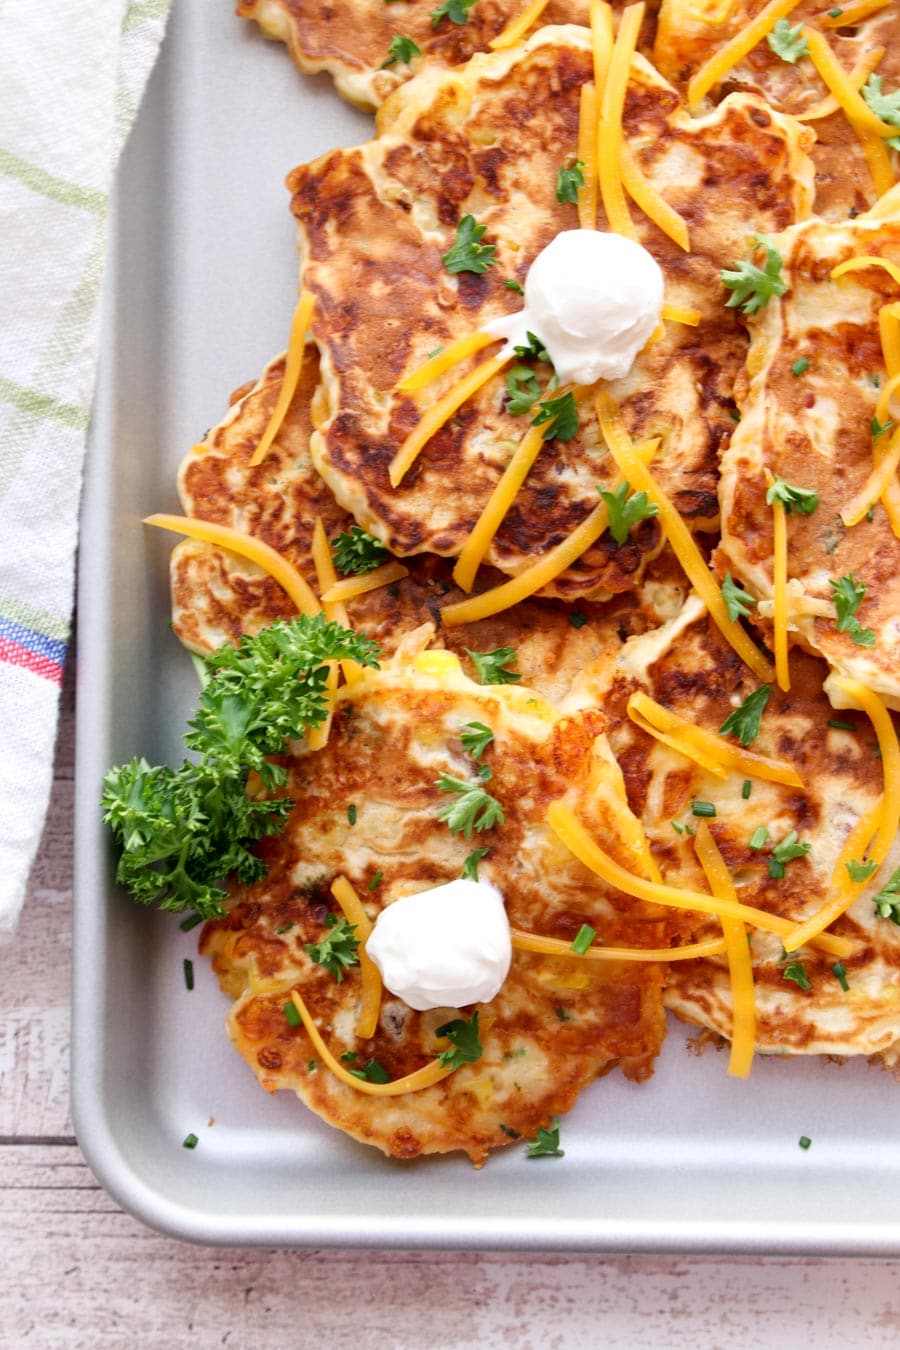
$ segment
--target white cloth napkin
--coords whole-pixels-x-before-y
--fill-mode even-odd
[[[49,799],[60,684],[70,628],[77,518],[86,435],[95,379],[108,201],[114,169],[162,39],[171,0],[0,0],[0,738],[0,939],[14,930]]]

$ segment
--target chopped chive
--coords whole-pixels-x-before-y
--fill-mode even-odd
[[[717,814],[716,807],[713,803],[704,801],[694,801],[691,805],[692,814],[696,817],[707,818],[715,818]]]
[[[587,615],[576,609],[571,611],[568,617],[570,625],[575,629],[579,629],[587,623]]]
[[[196,1148],[199,1141],[195,1133],[189,1133],[185,1138],[182,1143],[183,1148],[192,1150]]]
[[[317,1067],[317,1061],[314,1059],[309,1059],[307,1062],[307,1071],[312,1072],[316,1071]]]
[[[744,800],[749,799],[752,791],[752,781],[748,779],[743,782],[741,795]]]
[[[765,845],[769,836],[768,828],[760,826],[755,829],[749,841],[749,846],[752,850],[757,851],[761,850]]]
[[[352,1050],[347,1050],[340,1055],[341,1061],[352,1065],[358,1057],[357,1052]]]
[[[524,295],[524,290],[518,281],[513,278],[506,278],[503,282],[504,287],[520,295]]]
[[[351,804],[348,806],[347,815],[348,821],[351,826],[355,826],[357,819],[357,808],[355,804]]]
[[[582,924],[575,938],[571,944],[571,950],[578,955],[584,955],[587,951],[596,936],[596,932],[589,924]]]
[[[397,598],[399,595],[399,587],[396,583],[392,583],[387,589],[389,595],[393,598]]]
[[[442,352],[443,352],[444,348],[443,346],[439,346],[427,354],[427,359],[433,359]]]
[[[786,965],[782,973],[782,978],[786,980],[794,982],[800,988],[805,991],[811,990],[811,985],[807,975],[805,967],[802,961],[793,961]]]
[[[290,921],[283,925],[282,925],[274,930],[276,935],[283,935],[290,931],[295,925],[293,921]]]
[[[301,1025],[302,1020],[296,1007],[292,1001],[289,1001],[283,1005],[283,1009],[286,1020],[290,1026],[295,1027]]]
[[[769,874],[771,879],[782,879],[785,874],[785,864],[771,857],[769,864]]]
[[[801,357],[791,365],[791,372],[793,376],[797,377],[804,373],[809,367],[810,363],[807,357]]]
[[[190,931],[204,920],[201,914],[194,913],[189,916],[180,923],[179,927],[181,931],[186,932]]]
[[[870,506],[866,513],[866,520],[870,522],[874,519],[874,506]]]
[[[832,965],[831,969],[832,973],[839,983],[844,991],[849,991],[849,981],[847,980],[846,969],[843,963],[839,961]]]
[[[555,1014],[560,1022],[564,1023],[572,1020],[571,1016],[562,1006],[558,1005],[554,1009]]]
[[[183,964],[184,979],[186,988],[190,991],[194,989],[194,974],[193,963],[191,959],[185,957]]]
[[[382,880],[384,875],[382,870],[378,870],[371,879],[368,885],[368,890],[371,892],[379,885]]]
[[[671,823],[672,827],[679,835],[685,833],[685,826],[678,821],[672,820]]]
[[[799,1147],[805,1151],[809,1149],[811,1145],[811,1141],[810,1137],[803,1135],[798,1140]]]
[[[849,731],[851,732],[857,730],[854,724],[838,719],[828,719],[827,726],[834,729]]]

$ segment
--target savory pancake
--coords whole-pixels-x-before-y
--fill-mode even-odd
[[[303,284],[316,298],[312,332],[321,353],[323,387],[311,449],[315,463],[342,506],[400,557],[424,551],[456,556],[532,417],[510,415],[503,374],[492,379],[434,434],[398,488],[390,487],[388,465],[423,411],[482,358],[474,357],[442,376],[416,397],[398,392],[397,384],[437,349],[520,307],[505,281],[521,284],[533,258],[558,232],[576,226],[576,208],[556,198],[557,170],[575,156],[580,88],[591,75],[590,33],[572,26],[542,29],[517,50],[477,56],[457,71],[428,66],[394,94],[380,113],[378,139],[296,169],[288,179],[299,229]],[[640,57],[634,59],[623,121],[627,140],[640,167],[690,226],[692,252],[687,255],[636,211],[637,232],[663,268],[669,302],[698,308],[699,326],[668,323],[664,339],[648,347],[625,379],[609,385],[635,438],[663,437],[655,471],[686,519],[700,529],[715,527],[717,458],[732,426],[731,389],[743,360],[744,335],[735,315],[722,304],[718,272],[744,249],[748,223],[772,231],[807,215],[812,197],[812,166],[805,152],[810,133],[749,95],[735,95],[704,119],[687,116],[674,90]],[[597,487],[610,484],[614,470],[588,398],[583,398],[573,440],[549,439],[490,547],[488,561],[512,576],[571,533],[597,503]],[[657,523],[643,521],[618,550],[598,542],[552,589],[565,598],[604,598],[631,588],[661,543]],[[486,272],[449,274],[441,261],[467,214],[483,225],[497,256]],[[551,369],[537,360],[533,373],[545,394]]]
[[[596,658],[607,644],[660,624],[680,608],[687,586],[672,553],[666,549],[649,567],[638,590],[607,606],[584,601],[577,608],[535,599],[518,604],[487,620],[442,630],[440,607],[462,597],[445,560],[428,556],[409,560],[409,576],[345,602],[351,625],[376,639],[388,657],[409,632],[429,623],[435,631],[432,645],[454,649],[469,670],[475,670],[466,652],[511,647],[515,652],[514,670],[526,684],[552,700],[561,699],[583,666]],[[353,518],[339,508],[309,459],[308,444],[311,427],[310,400],[318,378],[318,362],[312,349],[307,351],[298,387],[265,462],[251,469],[249,462],[276,403],[283,381],[284,357],[273,359],[257,382],[244,386],[227,414],[183,460],[177,485],[185,514],[249,533],[278,551],[316,588],[311,551],[313,521],[319,515],[331,542],[351,526]],[[201,655],[295,614],[294,606],[280,585],[252,562],[218,546],[188,538],[175,547],[170,561],[173,631],[186,646]]]
[[[665,880],[674,886],[709,891],[694,849],[692,803],[712,803],[716,812],[708,824],[736,885],[741,902],[799,922],[822,908],[840,851],[855,823],[877,803],[884,782],[872,726],[862,713],[841,713],[838,728],[822,685],[828,668],[804,652],[792,656],[792,689],[786,694],[773,686],[751,751],[790,762],[805,783],[802,790],[732,772],[722,780],[636,726],[625,709],[629,696],[638,689],[697,726],[714,733],[758,683],[712,625],[700,600],[692,596],[681,615],[659,631],[629,640],[618,655],[585,672],[574,705],[603,707],[609,743],[623,771],[630,806],[641,818]],[[833,973],[834,957],[807,946],[786,957],[779,938],[755,929],[751,935],[757,1017],[757,1049],[768,1054],[880,1055],[890,1065],[900,1057],[900,926],[876,914],[872,898],[900,864],[900,845],[896,841],[888,858],[847,914],[827,930],[856,942],[856,952],[844,960],[848,991]],[[733,1007],[726,957],[670,964],[665,1002],[681,1016],[728,1038]],[[793,831],[809,852],[785,862],[781,878],[770,876],[771,851]],[[791,962],[801,961],[809,990],[785,976]],[[698,923],[697,938],[716,936],[716,920]]]
[[[882,267],[872,266],[831,279],[831,268],[855,256],[880,255],[900,266],[900,197],[883,200],[878,214],[835,225],[815,220],[793,227],[773,240],[783,260],[784,296],[774,297],[747,321],[751,332],[747,379],[737,395],[742,417],[722,458],[722,533],[720,571],[729,568],[756,596],[771,600],[773,592],[773,513],[767,502],[767,473],[817,494],[818,503],[810,513],[795,510],[787,519],[788,574],[792,593],[788,624],[790,637],[819,653],[841,674],[858,680],[900,708],[900,543],[880,502],[857,524],[846,528],[840,516],[873,469],[873,416],[886,373],[879,332],[879,309],[900,299],[900,285]],[[835,599],[842,577],[864,589],[841,632]],[[879,440],[890,442],[890,427]]]
[[[351,102],[365,108],[376,108],[428,58],[447,66],[463,65],[474,53],[486,50],[490,42],[524,9],[519,0],[480,0],[457,5],[455,22],[446,13],[435,22],[438,0],[433,8],[392,0],[359,0],[353,5],[326,6],[307,0],[238,0],[237,15],[256,21],[267,36],[286,43],[297,66],[307,72],[329,71],[339,92]],[[588,22],[588,0],[550,0],[538,23]],[[420,53],[390,62],[391,45],[397,35],[414,42]]]
[[[831,101],[824,110],[821,105],[829,92],[808,55],[792,60],[781,58],[764,38],[715,85],[701,108],[734,91],[753,92],[763,97],[775,110],[803,117],[812,114],[809,126],[815,130],[817,140],[810,151],[816,170],[816,213],[827,218],[844,219],[851,211],[864,212],[875,200],[872,179],[860,142],[842,111]],[[661,72],[679,88],[686,89],[692,76],[763,9],[763,0],[746,0],[710,5],[691,0],[662,0],[652,56]],[[785,22],[793,29],[808,24],[822,31],[840,64],[848,73],[864,64],[866,72],[874,70],[882,78],[886,94],[900,86],[900,4],[897,0],[845,28],[833,27],[821,0],[801,0]]]
[[[232,890],[227,917],[208,923],[200,940],[226,992],[236,1001],[228,1022],[231,1037],[266,1089],[291,1088],[326,1121],[398,1158],[462,1149],[479,1165],[490,1149],[548,1126],[555,1114],[569,1109],[581,1087],[619,1063],[627,1076],[640,1081],[650,1073],[663,1033],[660,968],[654,964],[597,962],[514,951],[509,975],[490,1003],[419,1013],[386,992],[374,1036],[360,1041],[355,1030],[360,987],[359,968],[349,967],[340,982],[306,950],[327,936],[331,881],[341,874],[350,881],[372,920],[395,899],[458,877],[471,850],[485,847],[478,874],[501,888],[512,926],[571,942],[586,923],[606,946],[665,946],[679,922],[606,889],[556,841],[543,820],[549,802],[565,797],[620,859],[628,854],[619,841],[620,789],[603,744],[601,715],[590,712],[560,720],[535,692],[519,686],[480,687],[470,681],[450,654],[428,652],[396,659],[341,690],[326,748],[289,759],[287,793],[296,801],[283,833],[259,845],[269,871],[262,881]],[[289,1023],[283,1007],[298,989],[332,1055],[360,1068],[374,1060],[391,1081],[417,1071],[448,1046],[435,1035],[442,1024],[479,1013],[483,1055],[436,1084],[393,1097],[363,1095],[324,1065],[304,1026]],[[489,789],[506,818],[466,839],[438,818],[449,796],[436,785],[442,774]],[[493,738],[477,764],[463,747],[459,732],[474,720],[493,730]]]

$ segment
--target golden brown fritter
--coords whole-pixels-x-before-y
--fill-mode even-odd
[[[575,703],[601,705],[608,722],[608,741],[622,768],[630,806],[640,816],[665,880],[674,886],[709,891],[689,833],[699,823],[690,810],[694,801],[712,802],[717,814],[708,823],[744,903],[799,922],[823,906],[837,858],[852,827],[879,799],[883,778],[874,733],[865,715],[840,713],[852,730],[828,727],[834,713],[822,688],[828,667],[804,652],[792,655],[792,687],[788,694],[773,686],[752,751],[790,761],[804,782],[803,790],[752,778],[749,798],[744,796],[745,775],[738,771],[718,779],[636,726],[625,712],[629,694],[639,689],[695,725],[714,732],[758,683],[719,634],[697,597],[690,598],[681,616],[659,631],[629,641],[618,656],[585,673]],[[831,971],[836,958],[808,947],[785,958],[780,937],[752,931],[758,1050],[769,1053],[879,1054],[890,1064],[900,1055],[900,926],[876,915],[871,898],[900,863],[898,844],[847,915],[828,929],[859,944],[844,962],[849,993]],[[726,958],[670,963],[665,1001],[678,1015],[727,1037],[731,1029],[731,990]],[[786,863],[783,879],[769,876],[770,850],[794,829],[809,853]],[[811,987],[808,991],[784,977],[787,964],[801,960]],[[722,931],[714,919],[698,924],[697,938],[715,937]],[[758,828],[768,832],[762,848],[751,848],[750,839]]]
[[[860,681],[900,708],[900,634],[896,620],[900,605],[900,546],[881,503],[875,505],[871,519],[846,529],[839,513],[864,484],[873,467],[872,415],[885,373],[877,314],[882,305],[900,300],[900,285],[877,266],[831,280],[831,268],[854,255],[882,255],[900,265],[900,201],[897,197],[893,211],[882,218],[863,217],[840,224],[809,221],[774,239],[784,261],[785,295],[773,298],[748,322],[752,336],[745,389],[738,392],[742,418],[721,461],[722,537],[720,567],[732,569],[759,598],[772,599],[773,529],[764,470],[818,494],[818,507],[810,514],[792,514],[788,520],[788,575],[793,596],[788,628],[792,638],[822,655],[839,673]],[[866,589],[856,615],[859,624],[875,633],[874,646],[860,646],[849,632],[839,632],[831,582],[850,575]],[[803,358],[810,364],[796,376],[791,367]]]
[[[745,27],[762,10],[764,0],[743,0],[715,5],[698,5],[695,0],[664,0],[660,7],[653,57],[661,72],[682,90],[699,67]],[[851,211],[863,212],[873,203],[875,194],[870,173],[858,139],[842,110],[809,122],[817,137],[810,153],[816,168],[815,213],[831,219],[844,219]],[[803,116],[823,101],[828,91],[809,57],[802,57],[792,63],[783,59],[763,40],[710,91],[710,103],[734,91],[755,92],[780,112]],[[839,62],[849,74],[864,58],[882,54],[875,68],[884,81],[885,93],[900,86],[900,2],[894,0],[883,9],[847,28],[831,29],[820,25],[829,8],[819,0],[802,0],[786,20],[792,28],[809,23],[823,31]]]
[[[341,692],[327,747],[288,760],[288,791],[296,803],[283,833],[259,846],[269,868],[266,879],[233,892],[227,918],[207,923],[201,941],[225,990],[237,1001],[229,1020],[231,1037],[266,1089],[291,1088],[326,1121],[398,1158],[461,1149],[480,1165],[489,1149],[532,1134],[571,1105],[581,1087],[616,1065],[637,1081],[649,1075],[662,1037],[661,971],[650,964],[593,962],[517,952],[501,992],[489,1004],[419,1013],[386,993],[375,1036],[363,1042],[354,1035],[360,975],[352,968],[340,984],[304,950],[325,937],[332,879],[344,874],[362,899],[371,918],[398,897],[458,877],[470,849],[488,847],[478,873],[500,887],[513,926],[570,941],[587,922],[604,945],[657,947],[684,926],[683,921],[607,890],[557,842],[544,822],[547,805],[560,797],[571,801],[610,850],[624,858],[617,822],[620,790],[599,735],[604,719],[592,711],[561,720],[533,691],[515,686],[481,687],[469,681],[449,654],[435,672],[433,654],[394,660]],[[283,1009],[293,987],[299,990],[332,1053],[376,1060],[393,1080],[421,1068],[444,1047],[434,1030],[455,1017],[479,1013],[483,1056],[432,1087],[390,1098],[366,1096],[342,1082],[320,1061],[304,1028],[288,1024]],[[493,771],[487,787],[503,808],[505,821],[466,840],[437,818],[448,797],[435,784],[442,772],[468,782],[476,765],[463,749],[459,731],[473,719],[490,727],[495,735],[481,762]]]
[[[504,279],[523,281],[532,258],[561,230],[576,226],[575,206],[556,201],[556,170],[575,151],[580,87],[592,72],[588,31],[545,27],[517,51],[475,57],[457,72],[428,67],[393,96],[381,111],[379,139],[296,169],[289,178],[300,235],[303,283],[316,297],[312,331],[322,357],[323,392],[311,445],[314,462],[344,508],[399,556],[426,551],[456,555],[530,421],[509,414],[503,377],[495,377],[434,435],[397,490],[390,486],[387,466],[424,409],[480,358],[461,365],[415,397],[397,392],[397,383],[437,349],[519,306]],[[730,397],[745,345],[740,323],[722,304],[718,271],[743,249],[749,224],[775,230],[808,213],[812,190],[807,131],[769,111],[753,96],[735,96],[705,119],[689,118],[673,89],[637,57],[623,117],[628,141],[642,169],[689,223],[693,250],[688,256],[636,213],[637,230],[665,271],[669,301],[699,308],[700,326],[668,324],[666,337],[641,354],[627,379],[609,385],[635,437],[663,436],[656,472],[687,520],[707,529],[715,524],[717,457],[732,425]],[[589,400],[582,401],[576,438],[548,441],[490,548],[489,563],[514,575],[570,533],[596,505],[598,484],[608,485],[614,473]],[[634,586],[660,542],[658,525],[644,521],[620,550],[598,545],[552,587],[563,598],[605,598]],[[496,264],[484,273],[448,274],[441,261],[466,213],[476,216],[496,250]],[[544,386],[550,370],[540,362],[535,371]]]

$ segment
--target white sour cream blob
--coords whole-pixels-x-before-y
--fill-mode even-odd
[[[380,971],[386,988],[418,1012],[443,1007],[456,1008],[494,998],[508,973],[512,952],[509,926],[502,895],[491,882],[460,879],[398,899],[380,913],[365,946],[367,954]]]
[[[588,385],[599,379],[616,380],[626,375],[659,321],[664,298],[664,275],[651,254],[640,244],[618,234],[581,229],[561,232],[536,256],[528,272],[524,289],[525,305],[523,311],[491,321],[483,329],[494,336],[507,338],[509,347],[526,344],[529,330],[537,336],[545,347],[561,383]]]

